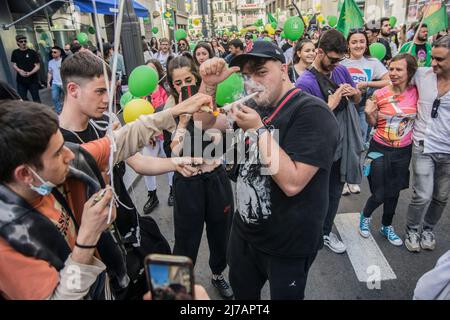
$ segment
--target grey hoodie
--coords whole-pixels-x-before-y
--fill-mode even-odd
[[[413,300],[450,300],[450,249],[439,259],[435,267],[431,270],[423,275],[419,280],[415,289]]]

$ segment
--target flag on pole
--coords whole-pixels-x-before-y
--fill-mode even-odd
[[[423,23],[427,25],[428,29],[428,32],[429,36],[432,36],[443,30],[447,30],[448,26],[448,17],[445,6],[442,6],[441,9],[440,9],[424,19]]]
[[[364,26],[364,22],[363,15],[354,0],[344,0],[336,29],[344,34],[346,38],[351,28],[361,28]]]
[[[278,23],[274,16],[269,12],[267,15],[268,15],[268,23],[272,25],[275,29],[277,27]]]

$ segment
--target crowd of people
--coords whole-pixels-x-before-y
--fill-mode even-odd
[[[347,251],[346,245],[332,230],[342,196],[359,192],[363,176],[367,177],[371,193],[360,213],[360,222],[355,227],[363,238],[371,237],[371,221],[374,211],[383,204],[381,234],[394,246],[405,246],[408,251],[435,250],[437,242],[434,231],[446,206],[450,193],[450,37],[445,31],[430,39],[427,24],[392,30],[387,17],[350,30],[347,37],[333,28],[311,28],[297,41],[282,39],[280,29],[274,35],[250,33],[200,40],[192,48],[186,38],[172,44],[167,38],[142,39],[142,52],[146,65],[155,70],[160,80],[155,91],[146,98],[158,111],[121,127],[116,114],[109,114],[107,109],[109,98],[104,69],[109,77],[116,76],[119,82],[116,100],[120,100],[121,82],[126,83],[126,71],[122,55],[106,42],[102,49],[74,44],[52,48],[47,84],[51,88],[54,110],[40,104],[36,73],[40,66],[38,54],[26,46],[25,36],[16,36],[18,48],[10,58],[17,73],[17,91],[2,82],[0,113],[0,295],[6,299],[141,299],[148,289],[142,272],[144,256],[156,252],[187,256],[195,265],[205,223],[212,283],[224,299],[260,299],[262,287],[269,281],[271,299],[303,299],[309,271],[323,245],[339,255]],[[170,189],[168,205],[173,206],[175,243],[172,249],[150,215],[159,203],[155,176],[167,173]],[[234,73],[242,73],[246,94],[255,96],[244,104],[234,104],[229,112],[208,112],[217,108],[215,101],[217,86]],[[443,276],[439,281],[427,274],[421,279],[414,295],[418,298],[450,298],[449,257],[442,257],[437,267]],[[149,198],[141,210],[135,206],[124,184],[125,162],[139,174],[144,176]],[[400,193],[411,185],[413,191],[403,232],[396,231],[393,226]],[[231,166],[225,165],[225,135],[229,129],[235,129],[234,146],[245,145],[242,158]],[[376,41],[386,46],[386,55],[381,61],[370,56],[369,46]],[[78,286],[71,285],[70,276],[74,266],[80,271]],[[118,56],[118,75],[112,75],[110,68],[114,55]],[[105,134],[111,117],[115,123],[113,136]],[[114,158],[114,168],[108,168],[110,153]],[[108,170],[114,171],[114,181],[108,180]],[[229,265],[229,282],[223,273]],[[29,90],[34,102],[26,102]],[[115,152],[109,147],[112,139],[115,143]],[[107,218],[112,213],[115,223]]]

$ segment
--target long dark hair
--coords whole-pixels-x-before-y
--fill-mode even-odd
[[[179,69],[186,67],[190,69],[189,70],[194,76],[196,80],[197,85],[200,85],[201,79],[200,75],[194,61],[184,56],[177,56],[171,60],[168,64],[167,71],[167,82],[170,88],[170,95],[174,97],[177,103],[179,100],[179,96],[173,84],[173,74],[174,70]]]
[[[158,59],[150,59],[144,64],[149,65],[147,64],[152,63],[155,67],[158,74],[159,81],[159,85],[165,89],[164,82],[165,84],[165,80],[166,79],[162,80],[164,78],[165,74],[164,68],[163,67]]]
[[[365,31],[360,32],[359,29],[358,31],[352,32],[350,32],[347,38],[348,50],[349,58],[350,56],[350,45],[349,47],[351,37],[356,34],[362,34],[364,37],[366,41],[366,49],[363,55],[364,57],[369,58],[371,57],[369,47],[369,42],[368,37]]]
[[[295,65],[300,61],[300,57],[297,54],[297,52],[302,51],[304,46],[308,43],[314,44],[313,43],[310,39],[304,39],[302,40],[297,42],[293,52],[293,65]]]
[[[212,45],[206,42],[199,42],[196,46],[193,53],[193,57],[194,61],[198,67],[200,65],[196,57],[196,52],[201,48],[203,48],[208,51],[208,54],[210,59],[214,57],[214,53],[213,50]]]

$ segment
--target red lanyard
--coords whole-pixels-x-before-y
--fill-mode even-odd
[[[291,98],[294,95],[300,91],[300,89],[296,88],[291,93],[287,95],[275,110],[269,117],[263,119],[264,124],[267,125],[272,121],[277,114]]]

